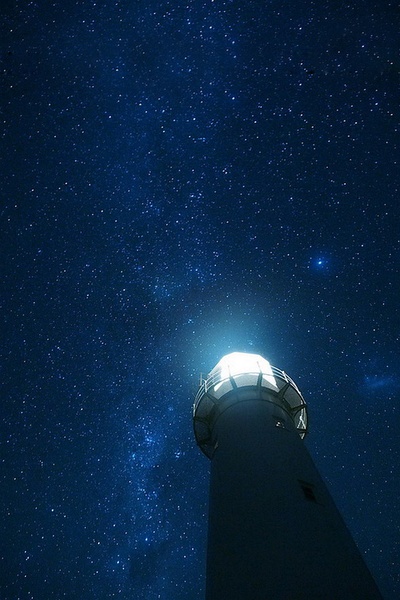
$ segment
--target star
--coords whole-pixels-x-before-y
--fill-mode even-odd
[[[325,272],[329,270],[330,264],[330,260],[324,255],[319,255],[316,257],[314,257],[310,259],[310,266],[314,271],[319,272]]]

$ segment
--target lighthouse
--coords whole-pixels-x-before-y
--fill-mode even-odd
[[[200,385],[193,409],[193,425],[197,444],[211,462],[206,578],[206,600],[376,600],[382,597],[322,479],[303,441],[308,429],[307,407],[299,388],[288,375],[259,355],[243,353],[232,353],[222,358]]]

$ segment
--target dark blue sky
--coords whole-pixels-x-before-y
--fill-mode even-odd
[[[345,2],[330,0],[297,2],[220,0],[195,1],[25,2],[17,0],[2,3],[2,136],[1,267],[3,331],[2,344],[1,596],[3,600],[86,599],[201,600],[204,595],[205,551],[209,463],[195,446],[190,411],[200,372],[208,372],[223,355],[234,350],[260,353],[295,379],[309,404],[310,430],[307,445],[386,599],[395,600],[400,596],[399,413],[400,233],[398,133],[399,129],[399,8],[395,2]]]

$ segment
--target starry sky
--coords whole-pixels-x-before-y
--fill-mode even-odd
[[[400,11],[396,1],[289,0],[196,0],[42,1],[3,0],[1,26],[2,142],[1,191],[1,464],[0,595],[3,600],[75,599],[202,600],[204,596],[209,463],[195,445],[190,413],[201,372],[209,372],[223,355],[232,351],[257,352],[290,374],[309,404],[310,433],[305,441],[386,600],[400,598],[399,402],[400,392],[400,223],[398,146],[400,61],[399,52]]]

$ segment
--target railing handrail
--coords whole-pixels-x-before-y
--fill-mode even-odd
[[[220,371],[217,372],[206,378],[201,377],[201,383],[195,398],[195,407],[197,407],[198,403],[203,395],[211,388],[217,384],[229,380],[232,376],[228,374],[222,377]],[[303,398],[301,392],[293,380],[285,372],[274,366],[270,365],[273,376],[290,384],[299,395],[302,400]],[[235,374],[233,378],[238,375],[260,375],[260,373],[268,377],[269,374],[259,370],[253,370]]]

